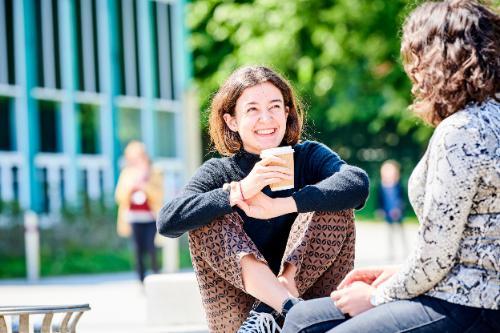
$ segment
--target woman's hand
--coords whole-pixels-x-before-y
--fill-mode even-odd
[[[343,289],[348,287],[355,282],[363,282],[375,288],[387,280],[399,270],[399,266],[381,266],[379,267],[371,267],[361,268],[355,269],[346,275],[337,288],[338,289]]]
[[[289,180],[293,178],[291,170],[286,167],[287,163],[286,161],[275,156],[269,156],[256,163],[250,173],[244,179],[240,181],[242,192],[245,200],[252,198],[260,192],[265,186],[285,180]]]
[[[292,197],[284,198],[271,198],[263,193],[259,192],[249,199],[242,201],[237,201],[237,206],[243,210],[247,216],[252,217],[258,219],[268,219],[297,211],[297,207],[295,201]]]
[[[363,282],[357,281],[358,282],[353,282],[350,286],[339,290],[333,291],[330,296],[335,303],[336,307],[345,314],[347,314],[351,316],[355,316],[374,307],[370,302],[370,298],[372,293],[376,288],[368,284]]]

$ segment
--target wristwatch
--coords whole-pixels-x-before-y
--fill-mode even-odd
[[[383,304],[385,302],[385,298],[377,292],[376,288],[375,290],[373,290],[370,296],[369,300],[371,304],[371,305],[376,306]]]
[[[223,191],[227,192],[228,193],[232,192],[231,191],[231,184],[229,183],[224,183],[223,188],[222,186]]]

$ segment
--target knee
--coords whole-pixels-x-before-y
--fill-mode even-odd
[[[306,301],[302,301],[293,306],[287,314],[282,331],[285,333],[297,333],[302,332],[303,328],[307,327],[307,323],[310,318],[312,314],[311,308]]]
[[[337,309],[332,301],[329,297],[324,297],[301,302],[292,307],[286,316],[285,323],[283,327],[283,333],[325,332],[337,324],[345,320],[345,316]]]

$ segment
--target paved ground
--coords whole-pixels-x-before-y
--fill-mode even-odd
[[[84,314],[78,326],[78,333],[140,333],[181,332],[185,333],[206,332],[206,328],[198,326],[177,326],[161,327],[148,325],[146,299],[143,288],[135,279],[135,274],[127,273],[101,275],[46,278],[35,284],[28,283],[23,280],[0,280],[0,305],[63,304],[69,304],[90,303],[92,310]],[[403,245],[398,241],[391,259],[388,246],[386,225],[374,223],[358,223],[357,230],[357,242],[356,249],[357,253],[356,266],[361,266],[399,262],[404,255]],[[406,226],[407,243],[411,246],[414,242],[417,227],[413,225]],[[185,307],[189,312],[189,300],[179,298],[178,303],[179,307]]]

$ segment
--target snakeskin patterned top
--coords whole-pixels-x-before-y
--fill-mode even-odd
[[[409,181],[409,197],[421,225],[418,237],[417,247],[398,273],[377,289],[373,296],[378,304],[397,299],[407,299],[423,294],[445,300],[452,303],[482,308],[499,309],[500,296],[500,103],[492,99],[479,105],[474,104],[448,117],[437,126],[425,154],[414,170]]]

